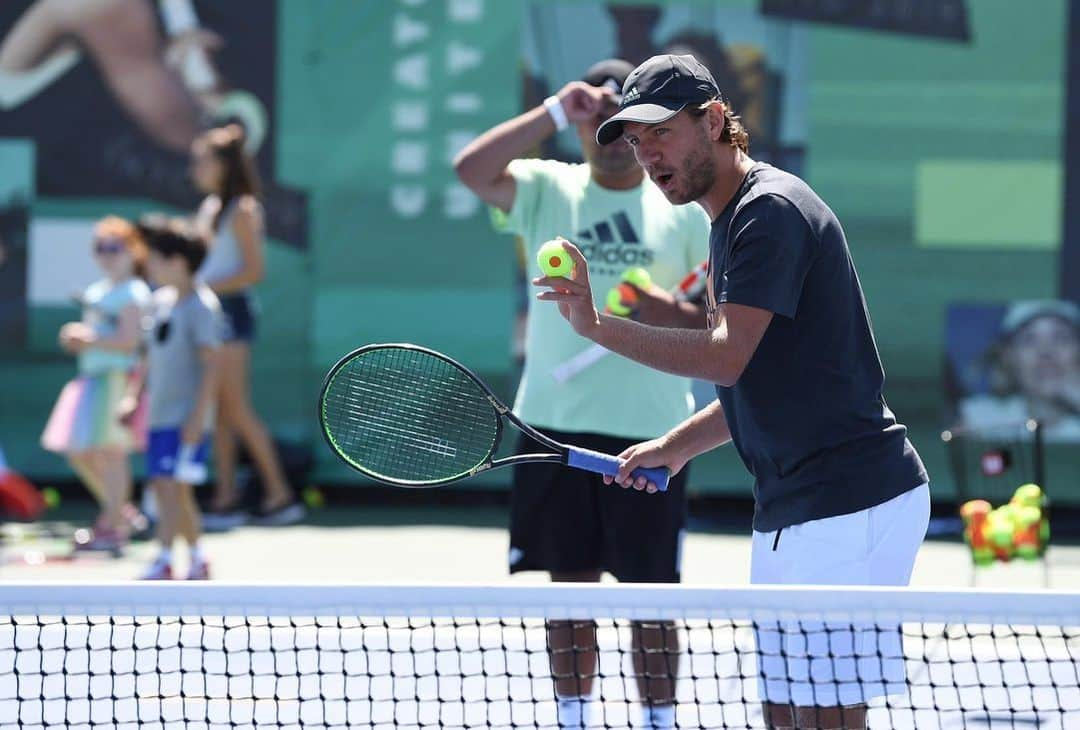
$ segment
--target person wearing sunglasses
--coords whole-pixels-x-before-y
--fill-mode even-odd
[[[141,319],[152,297],[148,286],[138,277],[146,257],[146,248],[133,223],[111,215],[99,221],[94,228],[92,255],[103,276],[76,297],[82,306],[82,319],[64,324],[59,331],[59,345],[65,352],[77,358],[78,375],[63,387],[41,438],[44,449],[66,456],[76,474],[96,499],[101,510],[92,530],[80,529],[76,534],[75,549],[121,552],[133,526],[143,522],[130,500],[133,487],[128,454],[141,448],[143,437],[139,418],[125,424],[116,417],[118,405],[135,373]]]

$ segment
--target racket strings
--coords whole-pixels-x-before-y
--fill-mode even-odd
[[[495,448],[500,422],[485,393],[472,378],[451,363],[425,352],[402,348],[380,348],[363,352],[339,369],[326,389],[323,405],[327,432],[340,453],[356,466],[375,475],[399,481],[434,482],[462,476],[487,459]]]

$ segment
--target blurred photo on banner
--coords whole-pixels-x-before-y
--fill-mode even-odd
[[[947,378],[949,400],[955,425],[987,435],[1008,431],[1029,418],[1039,420],[1047,442],[1080,442],[1080,307],[1071,302],[1056,300],[1027,300],[1004,304],[954,304],[948,309],[946,323]]]
[[[88,198],[191,209],[200,198],[190,181],[188,157],[191,143],[201,131],[230,122],[241,123],[266,184],[264,195],[268,236],[301,250],[307,246],[306,195],[278,182],[275,147],[277,0],[236,0],[226,3],[203,0],[15,0],[0,5],[0,145],[29,144],[35,197],[64,205]],[[0,189],[14,185],[11,176],[26,176],[22,167],[5,165],[0,174]],[[61,240],[56,235],[30,235],[30,259],[39,240]],[[0,276],[17,277],[16,261],[8,260]],[[30,290],[30,306],[51,303],[34,301],[35,286],[28,286],[24,275],[21,288]],[[49,227],[51,222],[34,219],[28,225]]]
[[[683,2],[616,4],[601,1],[529,0],[523,16],[524,108],[534,107],[594,63],[604,58],[619,57],[635,65],[656,54],[692,54],[707,67],[749,132],[753,157],[799,175],[802,171],[806,143],[807,27],[764,15],[755,6],[727,7],[717,3]],[[582,159],[571,134],[558,137],[558,145],[574,143],[575,148],[554,147],[542,150],[542,157],[569,161]]]

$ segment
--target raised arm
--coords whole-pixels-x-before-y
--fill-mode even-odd
[[[538,294],[539,299],[558,303],[560,311],[576,332],[610,350],[654,369],[686,377],[696,378],[724,386],[731,386],[738,380],[754,353],[773,317],[773,312],[755,307],[728,303],[719,306],[713,326],[706,329],[679,329],[646,325],[622,318],[599,314],[594,306],[586,259],[572,243],[564,240],[563,245],[575,262],[575,279],[543,278],[534,280],[534,285],[551,288]]]
[[[488,204],[508,213],[513,205],[517,186],[507,167],[511,161],[524,156],[539,143],[557,131],[555,118],[559,113],[541,105],[498,125],[479,136],[465,147],[454,160],[455,171],[462,183]],[[572,124],[588,119],[597,113],[605,97],[612,95],[611,89],[593,86],[576,80],[568,84],[556,95],[567,123]]]

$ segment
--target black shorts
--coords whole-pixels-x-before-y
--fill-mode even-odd
[[[256,309],[250,292],[244,291],[238,293],[219,296],[225,325],[225,330],[223,338],[225,342],[252,342],[255,336],[256,326]]]
[[[679,582],[682,534],[686,520],[686,486],[688,467],[671,479],[667,492],[650,493],[604,484],[600,475],[556,464],[530,463],[514,466],[511,500],[510,572],[540,570],[555,573],[605,571],[624,582]],[[587,433],[565,433],[544,429],[544,433],[558,441],[614,455],[638,441]],[[537,446],[533,440],[521,435],[517,453],[537,452]]]

